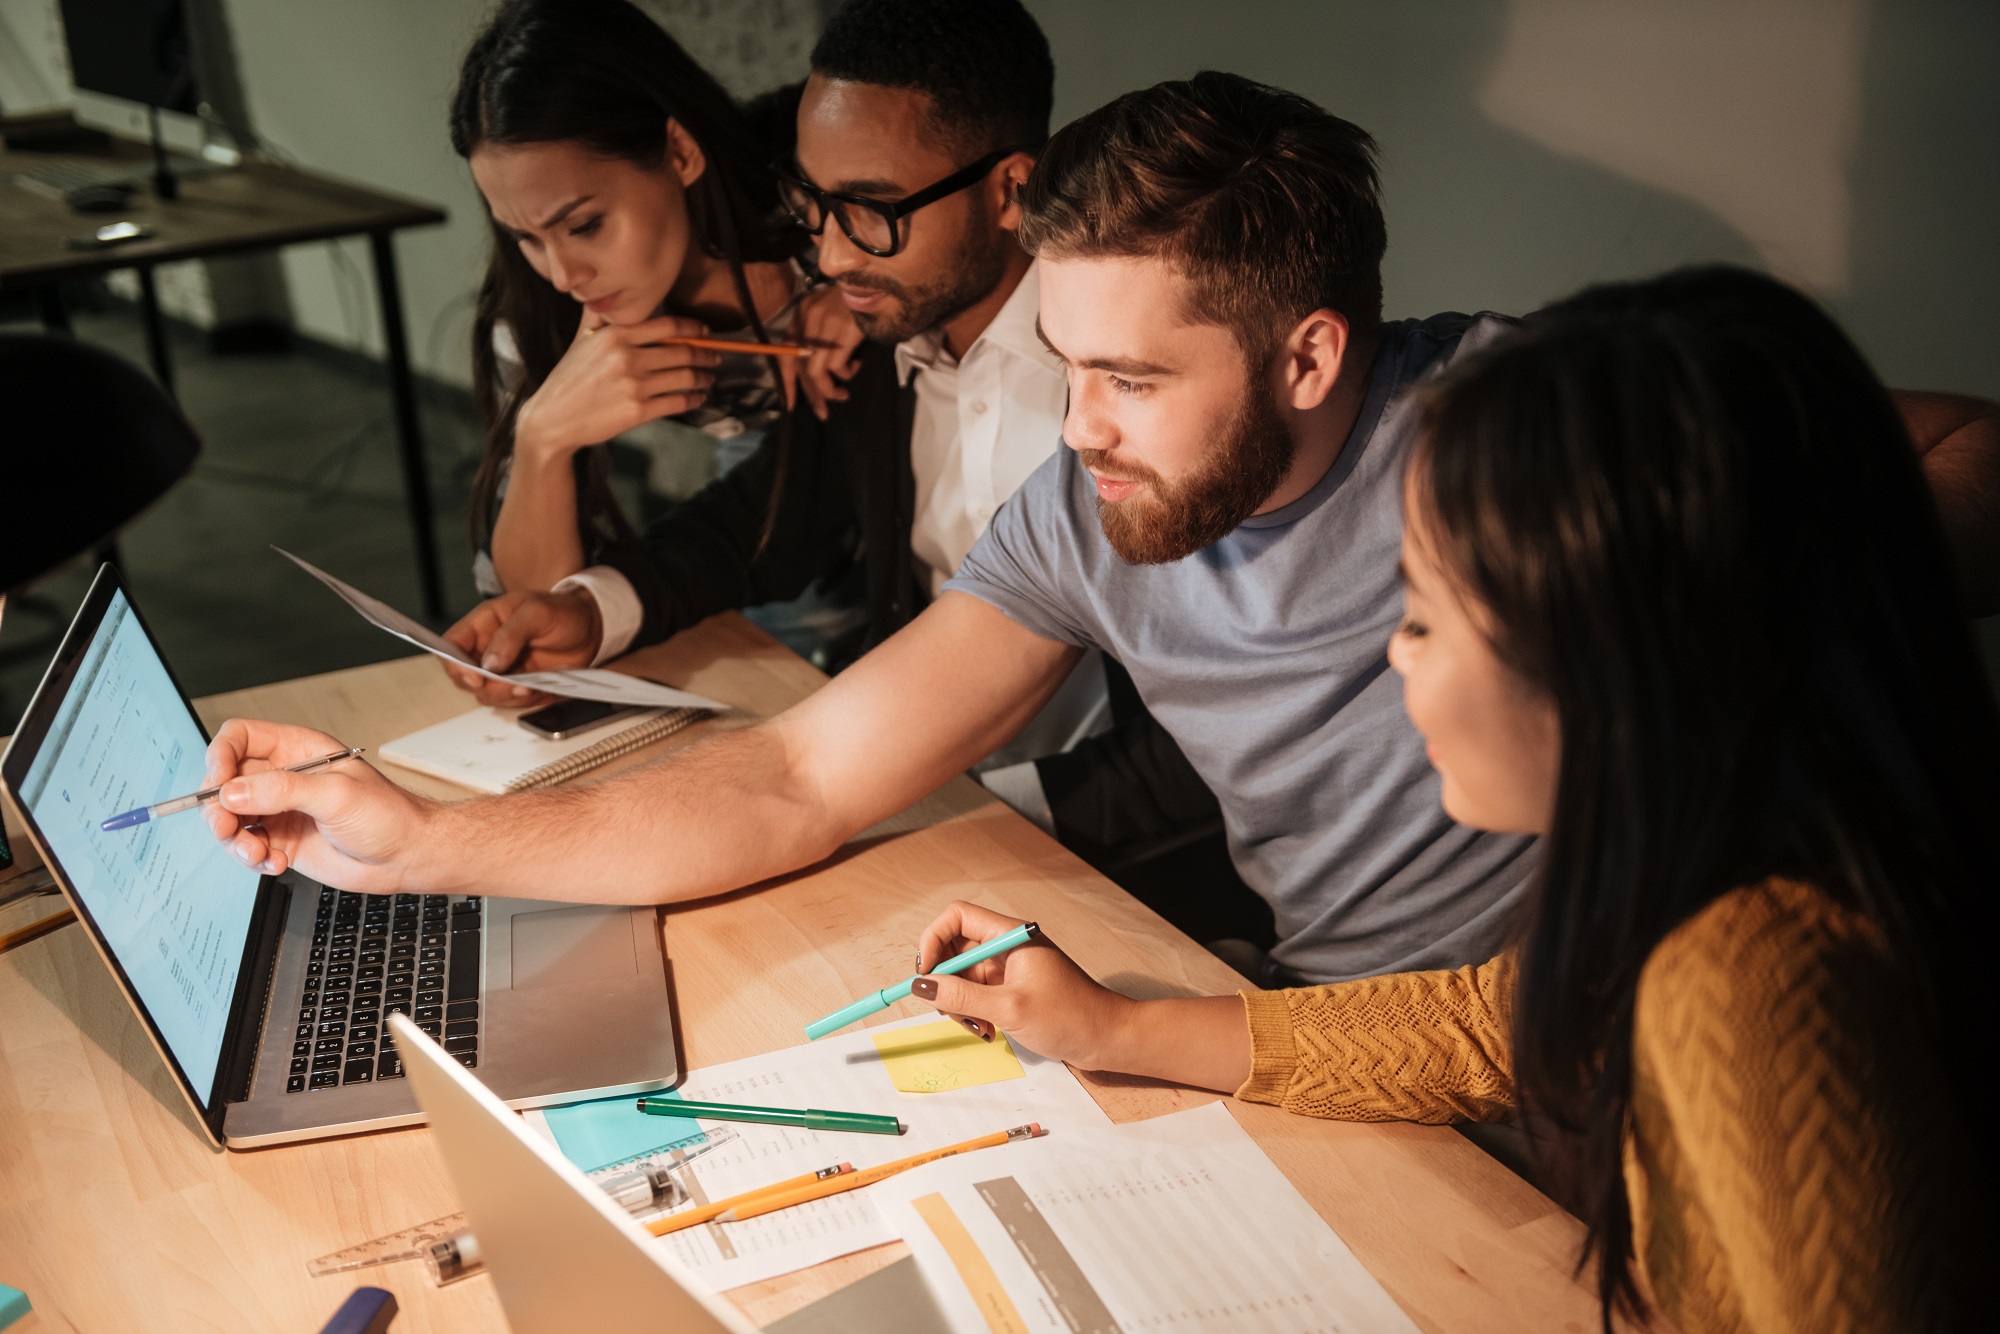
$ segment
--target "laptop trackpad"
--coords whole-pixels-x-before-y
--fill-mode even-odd
[[[639,966],[631,918],[628,910],[586,905],[513,914],[510,920],[512,977],[513,990],[602,980],[636,974]]]

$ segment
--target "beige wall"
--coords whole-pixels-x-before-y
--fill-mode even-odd
[[[1294,88],[1372,130],[1382,145],[1391,241],[1386,277],[1390,313],[1415,316],[1449,308],[1524,311],[1586,283],[1711,259],[1757,264],[1806,285],[1833,306],[1893,383],[2000,395],[2000,342],[1988,330],[2000,297],[2000,86],[1989,65],[2000,48],[2000,4],[1985,0],[1280,0],[1029,0],[1057,54],[1058,124],[1129,88],[1215,66]],[[223,0],[254,127],[306,166],[444,205],[449,225],[403,235],[400,245],[413,350],[427,372],[463,383],[470,301],[486,244],[477,197],[445,138],[444,110],[457,61],[490,0]],[[818,17],[815,0],[647,0],[725,81],[743,93],[801,74]],[[377,321],[362,242],[287,251],[283,267],[300,325],[322,338],[375,349]],[[0,0],[0,99],[67,85],[47,54],[55,0]],[[168,283],[181,310],[203,313],[198,277]]]
[[[1834,308],[1892,383],[2000,395],[2000,341],[1989,331],[2000,292],[2000,92],[1991,64],[2000,47],[2000,4],[1978,0],[1380,0],[1083,0],[1028,0],[1056,50],[1059,123],[1129,88],[1207,68],[1231,69],[1305,94],[1369,129],[1381,143],[1391,244],[1385,274],[1390,315],[1422,315],[1450,308],[1522,312],[1590,281],[1647,274],[1678,264],[1718,259],[1765,267],[1811,289]]]

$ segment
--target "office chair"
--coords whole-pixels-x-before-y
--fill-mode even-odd
[[[142,370],[109,352],[71,340],[35,335],[0,335],[0,403],[8,418],[8,438],[0,464],[7,482],[0,503],[0,619],[9,597],[82,553],[106,549],[119,529],[154,503],[191,470],[201,443],[180,411]],[[44,873],[22,876],[0,888],[0,906],[54,890]],[[0,952],[60,927],[71,919],[67,910],[0,937]],[[0,872],[13,864],[4,833],[0,830]]]

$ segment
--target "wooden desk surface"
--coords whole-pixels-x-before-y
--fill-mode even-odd
[[[0,958],[0,1280],[27,1291],[39,1312],[21,1329],[316,1329],[356,1285],[389,1287],[403,1309],[397,1331],[495,1329],[503,1320],[486,1278],[433,1290],[414,1262],[316,1280],[303,1267],[311,1258],[454,1210],[453,1190],[422,1128],[241,1153],[208,1152],[133,1015],[74,926]],[[801,1023],[904,971],[917,933],[946,901],[964,896],[1037,921],[1092,974],[1133,995],[1228,993],[1241,984],[1233,972],[962,777],[904,815],[860,837],[822,868],[662,914],[687,1069],[796,1045]],[[1581,1225],[1454,1132],[1441,1127],[1323,1123],[1244,1103],[1231,1111],[1424,1330],[1588,1331],[1597,1327],[1594,1298],[1571,1277]],[[312,724],[369,748],[468,707],[430,659],[407,659],[213,697],[198,703],[207,722],[242,713]],[[732,613],[628,660],[637,670],[766,716],[812,691],[824,678]],[[754,1320],[766,1323],[907,1253],[898,1243],[730,1293]],[[1217,1096],[1114,1076],[1081,1076],[1115,1122],[1144,1118],[1208,1102]],[[463,796],[447,785],[383,766],[415,790]],[[0,927],[18,925],[38,909],[15,908]]]
[[[82,213],[10,182],[0,183],[0,291],[44,285],[58,278],[176,260],[197,258],[442,222],[446,215],[436,208],[272,163],[247,162],[238,167],[182,178],[177,201],[155,199],[149,183],[142,184],[128,205],[109,213]],[[0,152],[0,173],[32,172],[60,159],[119,165],[131,160],[150,161],[137,145],[117,144],[110,151],[90,154]],[[129,220],[154,227],[158,236],[105,250],[77,251],[66,246],[65,238],[87,236],[106,222]]]

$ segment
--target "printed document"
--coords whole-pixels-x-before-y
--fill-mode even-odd
[[[1031,1122],[1039,1122],[1053,1140],[1108,1128],[1109,1119],[1064,1065],[1015,1046],[1021,1076],[926,1094],[900,1092],[875,1038],[939,1021],[930,1013],[903,1023],[860,1029],[790,1049],[691,1072],[677,1091],[690,1100],[898,1115],[907,1131],[900,1136],[812,1131],[747,1123],[729,1123],[739,1138],[706,1154],[679,1174],[698,1205],[844,1162],[862,1169]],[[756,1282],[899,1238],[874,1202],[888,1181],[741,1222],[713,1223],[668,1235],[658,1242],[719,1290]],[[989,1171],[1004,1171],[1011,1155],[1029,1144],[1009,1144],[963,1155],[986,1158]],[[528,1124],[563,1148],[563,1138],[548,1123],[561,1109],[524,1114]],[[677,1127],[677,1118],[649,1118],[633,1109],[633,1117]],[[640,1128],[640,1138],[675,1134]]]
[[[1224,1102],[1104,1130],[1049,1136],[996,1153],[959,1155],[899,1175],[874,1187],[887,1223],[907,1241],[954,1334],[1107,1334],[1122,1330],[1285,1332],[1296,1334],[1415,1333],[1417,1328],[1234,1119]]]
[[[504,674],[490,671],[476,664],[463,650],[404,614],[285,550],[272,548],[324,584],[366,620],[390,634],[489,679],[558,696],[642,707],[699,708],[721,711],[730,707],[714,700],[615,671],[592,668]]]

